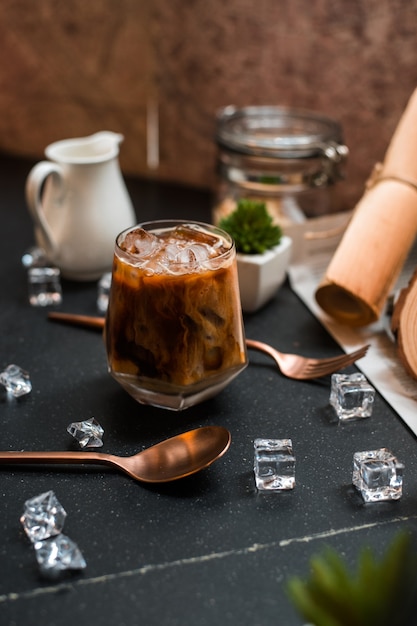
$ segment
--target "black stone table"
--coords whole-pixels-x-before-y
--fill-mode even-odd
[[[232,431],[232,446],[224,457],[199,474],[166,486],[146,486],[108,468],[0,467],[0,624],[45,626],[153,624],[175,626],[260,625],[300,626],[303,622],[287,597],[286,584],[291,575],[307,576],[309,558],[331,545],[354,567],[361,546],[369,545],[380,555],[398,531],[404,528],[415,529],[417,518],[417,445],[414,436],[378,394],[372,418],[344,425],[333,421],[329,405],[330,379],[302,383],[284,378],[269,358],[258,353],[250,353],[250,365],[217,398],[180,413],[141,406],[128,396],[107,373],[103,343],[99,333],[49,322],[45,310],[28,305],[26,275],[20,257],[33,242],[32,226],[24,202],[24,182],[32,163],[5,157],[0,158],[0,286],[0,368],[14,362],[29,371],[34,386],[31,395],[13,401],[0,394],[0,447],[4,450],[69,450],[76,445],[65,429],[70,422],[95,417],[105,429],[103,451],[126,456],[182,431],[203,425],[220,424]],[[65,533],[77,542],[87,561],[86,571],[50,581],[40,578],[33,550],[19,522],[25,500],[52,489],[67,511]],[[327,357],[341,352],[339,348],[286,284],[263,310],[245,318],[246,336],[264,340],[284,350]],[[388,446],[406,465],[402,500],[366,505],[351,485],[353,452]],[[210,220],[210,194],[168,185],[127,180],[138,218],[182,217]],[[266,496],[255,492],[253,473],[253,440],[258,437],[291,438],[297,461],[295,490]],[[97,284],[63,282],[63,310],[96,315]]]

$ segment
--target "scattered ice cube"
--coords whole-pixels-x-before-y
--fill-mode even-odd
[[[86,562],[77,544],[64,534],[58,535],[35,543],[34,547],[38,564],[43,575],[52,578],[56,577],[62,572],[66,570],[80,570],[86,568]]]
[[[111,272],[103,274],[101,278],[98,283],[97,307],[100,312],[104,313],[107,311],[108,305],[109,294],[112,280],[112,276]]]
[[[33,306],[42,306],[59,305],[62,301],[62,289],[60,279],[60,270],[55,267],[31,267],[28,271],[29,302]]]
[[[34,543],[59,534],[63,528],[66,516],[66,512],[56,497],[54,492],[51,490],[28,500],[24,503],[24,511],[20,519],[26,533],[30,540]]]
[[[293,489],[295,485],[295,458],[293,454],[292,443],[291,439],[265,439],[259,438],[254,440],[254,469],[256,486],[259,491],[278,491],[282,490]]]
[[[21,261],[23,266],[28,269],[34,267],[43,267],[48,264],[48,260],[46,254],[43,248],[34,246],[25,251],[22,257]]]
[[[364,375],[360,373],[355,373],[350,375],[340,374],[333,374],[331,380],[331,384],[330,403],[334,408],[340,420],[345,421],[364,418],[371,416],[372,412],[375,395],[375,390],[369,383]]]
[[[0,383],[5,387],[7,391],[15,397],[19,397],[30,393],[32,389],[32,386],[28,372],[27,372],[20,367],[14,364],[9,364],[5,370],[0,373]]]
[[[103,444],[102,437],[104,433],[104,430],[98,422],[93,418],[83,421],[71,423],[67,428],[67,430],[78,442],[82,448],[89,447],[101,447]]]
[[[387,500],[398,500],[402,495],[403,474],[404,466],[387,448],[381,448],[376,450],[360,452],[355,453],[353,459],[353,473],[352,480],[353,484],[361,494],[365,502],[371,502]]]

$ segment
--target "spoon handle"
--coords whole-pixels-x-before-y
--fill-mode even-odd
[[[85,463],[92,464],[100,464],[113,465],[115,464],[113,456],[109,454],[93,452],[87,452],[65,451],[61,452],[55,451],[0,451],[0,464],[40,464],[44,463],[53,464],[81,464]]]
[[[101,330],[104,328],[105,321],[104,317],[74,314],[62,312],[48,312],[48,318],[52,320],[59,321],[73,325]]]

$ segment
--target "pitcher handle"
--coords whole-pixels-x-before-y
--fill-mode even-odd
[[[42,202],[42,192],[43,186],[48,176],[53,175],[56,177],[59,185],[63,185],[63,179],[62,170],[60,166],[54,163],[47,161],[41,161],[34,166],[27,177],[25,189],[26,200],[30,213],[35,224],[43,234],[46,244],[49,248],[48,252],[56,253],[57,249],[57,245],[55,241],[50,227],[47,221]]]

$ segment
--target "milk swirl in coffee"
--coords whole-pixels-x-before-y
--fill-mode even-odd
[[[217,393],[247,365],[239,296],[234,245],[228,235],[219,229],[202,224],[161,223],[151,232],[145,228],[136,227],[121,234],[117,239],[114,259],[112,283],[106,322],[106,340],[109,368],[112,375],[140,402],[176,409],[185,408]]]

